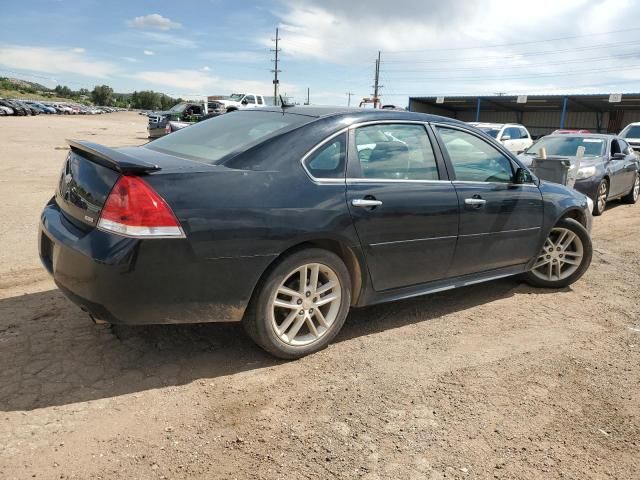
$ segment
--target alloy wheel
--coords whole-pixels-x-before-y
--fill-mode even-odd
[[[608,182],[604,181],[600,184],[598,191],[597,198],[597,207],[599,212],[600,212],[604,211],[606,204],[608,189],[607,183]]]
[[[300,266],[286,275],[272,297],[270,310],[272,328],[281,341],[291,346],[303,346],[311,344],[322,338],[328,331],[337,318],[340,310],[342,288],[338,275],[329,266],[319,263],[311,263]]]
[[[577,234],[566,228],[554,228],[550,233],[536,262],[532,270],[533,274],[542,280],[551,281],[563,280],[570,276],[577,271],[582,262],[584,254],[584,248],[582,242]]]

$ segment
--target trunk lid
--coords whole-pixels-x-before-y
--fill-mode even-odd
[[[56,202],[70,221],[77,227],[84,228],[96,226],[107,197],[120,175],[137,175],[160,170],[159,166],[138,159],[132,156],[113,149],[89,142],[69,141],[71,150],[65,162],[56,191]]]

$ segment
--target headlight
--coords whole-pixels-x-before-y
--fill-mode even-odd
[[[577,174],[576,179],[584,179],[589,178],[595,175],[596,173],[596,167],[594,166],[586,166],[588,167],[583,167],[578,170]]]
[[[592,212],[594,208],[594,204],[593,200],[589,197],[586,197],[588,206],[589,212]]]

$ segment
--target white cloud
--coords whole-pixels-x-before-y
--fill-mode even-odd
[[[93,60],[76,51],[61,48],[35,47],[16,45],[5,45],[0,47],[0,65],[10,69],[59,74],[69,73],[94,78],[108,78],[119,70],[117,65],[104,61]]]
[[[195,96],[227,94],[234,92],[251,92],[268,96],[272,90],[271,81],[263,81],[222,78],[212,75],[208,72],[182,69],[168,71],[147,71],[139,72],[130,76],[132,78],[155,88],[173,89],[168,94],[184,97],[190,95]],[[293,96],[300,92],[297,86],[289,84],[281,84],[281,91]],[[137,89],[149,88],[141,86]]]
[[[134,19],[127,21],[127,25],[134,28],[147,29],[169,30],[172,29],[180,28],[181,24],[173,21],[168,18],[156,13],[143,16],[135,17]]]
[[[120,57],[124,60],[131,63],[136,63],[139,61],[136,58],[132,57]]]
[[[76,53],[85,53],[86,50],[83,48],[73,48],[72,51]]]
[[[203,69],[202,70],[207,72],[211,70],[210,67],[206,66],[205,66],[201,68]]]
[[[143,54],[149,56],[153,56],[154,54],[154,52],[149,50],[145,50],[144,49]]]
[[[381,93],[394,103],[392,95],[454,93],[483,94],[487,93],[567,88],[576,85],[614,83],[620,78],[621,62],[613,57],[622,51],[633,55],[634,47],[574,50],[583,46],[639,40],[636,31],[600,36],[601,32],[634,28],[626,20],[633,17],[638,0],[537,0],[534,6],[530,0],[450,0],[446,2],[439,0],[369,0],[365,9],[360,3],[341,0],[281,0],[279,9],[273,12],[279,19],[283,62],[316,60],[337,64],[361,80],[346,78],[341,81],[354,91],[369,94],[377,51],[382,50],[381,78],[384,88]],[[583,37],[535,44],[525,42],[577,35]],[[272,48],[271,34],[258,40],[261,45]],[[640,81],[640,68],[629,74]],[[626,66],[635,67],[632,60],[625,60]],[[575,70],[583,73],[558,76]],[[535,52],[551,52],[541,56]]]

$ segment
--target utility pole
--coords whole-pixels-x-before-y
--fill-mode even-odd
[[[310,89],[308,86],[307,91],[307,98],[306,105],[310,105]]]
[[[379,91],[382,87],[382,85],[379,85],[380,64],[381,58],[381,51],[378,52],[378,57],[375,64],[375,69],[374,84],[373,86],[374,90],[373,97],[374,104],[374,108],[378,108],[379,96]]]
[[[354,94],[355,93],[353,93],[349,91],[350,92],[346,92],[346,94],[348,97],[348,107],[350,106],[351,98]]]
[[[282,72],[278,68],[278,55],[281,50],[279,47],[279,30],[280,29],[276,28],[276,36],[274,40],[275,42],[275,49],[270,50],[275,53],[274,64],[274,69],[270,71],[274,73],[273,86],[274,84],[274,106],[278,106],[278,90],[279,86],[278,73]]]

